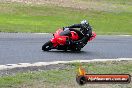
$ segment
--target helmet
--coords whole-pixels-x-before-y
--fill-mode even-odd
[[[89,22],[88,24],[87,20],[82,20],[81,23],[83,27],[87,29],[89,26]]]
[[[74,31],[71,31],[71,39],[75,41],[79,39],[79,38],[78,34]]]

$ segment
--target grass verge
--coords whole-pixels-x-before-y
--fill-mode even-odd
[[[83,19],[87,19],[93,27],[97,34],[132,34],[131,26],[132,24],[132,19],[131,21],[132,13],[132,6],[128,4],[124,4],[124,6],[125,7],[116,9],[112,8],[111,10],[107,10],[107,8],[105,7],[100,7],[102,8],[106,8],[106,10],[84,9],[75,8],[58,6],[54,5],[47,4],[37,5],[31,4],[13,3],[2,3],[1,1],[0,6],[0,32],[55,32],[56,29],[61,27],[70,25],[76,23],[81,23],[79,22]],[[100,6],[99,3],[95,6],[98,8]],[[112,2],[100,2],[102,3],[106,3],[108,4]],[[118,6],[117,2],[116,4],[112,4],[115,6],[117,5]],[[122,9],[126,7],[129,7],[124,10]],[[96,0],[94,1],[98,2]]]
[[[90,88],[125,88],[131,88],[132,84],[132,82],[129,84],[87,84],[83,86],[80,86],[76,83],[75,78],[76,74],[78,70],[77,70],[79,66],[79,63],[69,63],[71,64],[67,64],[66,63],[67,67],[62,69],[60,68],[48,70],[38,71],[32,71],[20,73],[14,73],[14,75],[10,76],[12,75],[0,77],[0,88],[63,88],[61,87],[68,88],[81,88],[79,87],[85,88],[89,87]],[[104,62],[95,62],[83,63],[82,62],[83,66],[89,74],[123,74],[123,73],[132,75],[132,61],[108,61]]]

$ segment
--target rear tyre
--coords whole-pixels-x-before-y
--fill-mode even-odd
[[[42,47],[43,52],[44,51],[48,51],[52,49],[53,45],[51,41],[46,42]]]
[[[71,51],[81,51],[81,48],[72,48]]]

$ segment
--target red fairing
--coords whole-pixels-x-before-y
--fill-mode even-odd
[[[54,48],[55,47],[59,44],[57,44],[57,39],[55,38],[53,38],[49,40],[53,43]]]
[[[54,48],[55,47],[57,47],[59,45],[65,45],[66,43],[67,38],[68,39],[72,39],[74,41],[78,40],[79,38],[78,34],[76,32],[72,31],[70,31],[71,35],[70,36],[64,35],[60,35],[61,31],[62,32],[64,31],[62,29],[58,29],[53,35],[55,37],[49,40],[53,43]],[[94,39],[96,37],[96,33],[94,32],[92,32],[92,37],[87,41],[90,41]]]
[[[71,39],[74,41],[78,40],[79,38],[78,34],[76,32],[72,31],[71,32]]]
[[[92,32],[92,37],[87,41],[89,41],[93,40],[96,36],[96,33],[94,32]]]
[[[55,37],[50,40],[53,44],[54,48],[55,47],[59,45],[65,45],[66,43],[66,38],[67,40],[68,36],[60,36],[60,33],[64,30],[60,29],[56,31],[57,32],[53,34],[54,36]]]

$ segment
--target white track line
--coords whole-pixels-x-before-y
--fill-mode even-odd
[[[53,34],[51,33],[32,33],[35,34]]]
[[[121,36],[128,37],[132,36],[132,35],[115,35],[117,36]]]
[[[100,59],[86,60],[80,60],[66,61],[61,61],[47,62],[37,62],[32,64],[30,63],[24,63],[12,64],[0,65],[0,70],[9,69],[20,67],[25,67],[38,66],[42,66],[53,65],[63,63],[61,64],[65,63],[63,64],[68,63],[81,62],[89,62],[102,61],[117,61],[128,60],[132,60],[132,58],[119,58],[115,59]]]
[[[124,36],[129,37],[127,36],[132,36],[132,35],[126,35],[128,34],[124,35],[119,35],[121,34],[117,35],[109,35],[112,36]],[[53,34],[51,33],[31,33],[34,34],[41,34],[39,35],[44,34]],[[104,36],[105,36],[105,35],[104,34]]]

